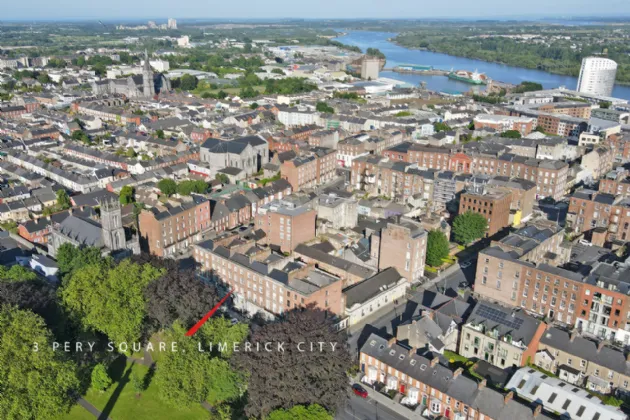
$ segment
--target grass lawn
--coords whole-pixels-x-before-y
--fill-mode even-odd
[[[60,417],[56,420],[94,420],[95,418],[91,413],[81,406],[77,404],[77,405],[73,406],[70,412],[66,415]]]
[[[149,354],[150,353],[154,362],[158,362],[162,359],[162,355],[166,352],[164,351],[160,351],[158,343],[162,342],[166,342],[165,338],[161,333],[157,333],[152,336],[150,340],[153,345],[154,350],[149,350]],[[139,359],[144,357],[144,351],[145,345],[140,352],[135,352],[131,356]],[[170,351],[167,346],[166,351]]]
[[[132,372],[137,372],[141,375],[146,375],[149,369],[145,366],[127,362],[121,357],[110,366],[110,375],[115,382],[104,392],[89,389],[84,398],[98,409],[104,411],[107,406],[109,417],[115,420],[135,420],[147,418],[158,420],[164,419],[175,420],[183,420],[194,419],[205,420],[209,418],[209,413],[200,404],[189,408],[176,409],[168,405],[158,398],[158,388],[152,382],[138,399],[129,381]],[[86,410],[77,405],[64,419],[72,420],[95,419]]]

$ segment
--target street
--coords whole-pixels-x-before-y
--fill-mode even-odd
[[[407,417],[398,414],[369,397],[365,399],[352,394],[341,410],[338,411],[335,417],[336,420],[407,420]]]

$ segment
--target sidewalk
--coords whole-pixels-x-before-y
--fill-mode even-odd
[[[427,419],[403,405],[378,392],[373,389],[368,385],[355,380],[351,379],[351,384],[357,383],[367,390],[368,394],[368,398],[372,399],[380,406],[386,407],[388,409],[410,420],[427,420]]]

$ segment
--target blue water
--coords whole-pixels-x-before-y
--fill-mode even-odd
[[[568,89],[576,89],[577,81],[575,77],[553,74],[543,71],[510,66],[427,51],[408,49],[397,45],[387,40],[396,36],[398,34],[389,32],[351,31],[339,30],[348,34],[335,39],[347,45],[356,45],[365,51],[368,47],[377,48],[384,53],[387,59],[386,67],[391,68],[401,64],[409,64],[430,65],[437,69],[450,70],[476,70],[487,75],[494,80],[516,84],[526,81],[538,82],[542,84],[544,88],[556,88],[563,85]],[[455,81],[443,76],[428,76],[404,74],[392,72],[381,72],[382,77],[393,78],[417,85],[420,81],[425,81],[429,90],[445,92],[465,92],[471,89],[483,89],[483,87],[474,86],[461,82]],[[630,100],[630,86],[615,85],[612,96]]]

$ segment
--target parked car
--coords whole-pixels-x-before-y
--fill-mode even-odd
[[[353,384],[352,387],[354,394],[362,398],[367,398],[368,394],[366,390],[361,385],[357,384]]]

